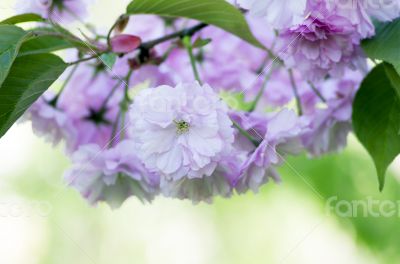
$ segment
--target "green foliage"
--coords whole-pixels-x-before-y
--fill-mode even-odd
[[[110,69],[112,69],[117,59],[117,54],[110,52],[111,53],[106,53],[101,55],[100,57],[102,62]]]
[[[375,176],[373,165],[369,161],[368,154],[363,151],[359,151],[354,141],[350,139],[350,147],[343,152],[337,155],[328,155],[310,162],[306,156],[300,157],[290,157],[287,161],[287,165],[280,169],[280,173],[285,183],[285,187],[292,187],[298,190],[303,190],[312,200],[320,202],[321,208],[325,218],[336,219],[348,233],[350,235],[354,235],[356,240],[364,246],[368,247],[374,255],[380,258],[382,263],[399,263],[400,255],[398,248],[400,241],[400,223],[398,213],[390,217],[377,217],[370,214],[364,215],[365,209],[361,206],[353,208],[356,211],[354,215],[346,217],[343,216],[349,208],[340,205],[337,213],[334,209],[329,209],[329,206],[339,205],[341,200],[350,203],[353,201],[360,201],[365,202],[369,199],[378,200],[380,205],[388,201],[396,201],[400,200],[400,195],[399,191],[400,185],[398,181],[394,176],[387,179],[387,185],[383,193],[379,192],[373,180]],[[337,201],[329,203],[329,199],[333,197],[337,197]],[[374,208],[375,213],[379,208]]]
[[[255,46],[261,48],[265,48],[253,35],[242,13],[233,6],[224,0],[154,0],[150,1],[146,0],[133,0],[127,8],[127,14],[152,14],[169,17],[183,17],[200,21],[207,24],[213,25],[233,34]]]
[[[207,38],[208,39],[197,38],[194,42],[192,46],[194,48],[200,48],[204,47],[213,41],[211,40],[213,39]]]
[[[400,103],[399,98],[396,93],[396,89],[393,85],[393,79],[397,74],[393,67],[389,64],[381,64],[374,69],[364,80],[356,96],[353,106],[353,121],[355,133],[360,141],[368,151],[374,161],[378,176],[380,189],[383,189],[385,181],[385,176],[387,168],[400,152]]]
[[[0,25],[0,86],[5,79],[9,71],[12,64],[17,56],[19,48],[24,40],[27,36],[27,33],[21,29],[17,27],[9,25]]]
[[[26,13],[28,14],[22,14],[11,17],[4,20],[0,22],[0,24],[15,24],[27,22],[40,22],[45,20],[40,16],[36,14],[30,13]]]
[[[400,152],[399,131],[400,129],[398,124],[400,112],[400,104],[399,106],[400,92],[400,18],[391,22],[376,24],[376,35],[372,38],[363,41],[362,46],[368,57],[374,60],[381,60],[389,64],[378,66],[364,81],[358,94],[354,106],[354,122],[355,132],[361,141],[368,150],[374,160],[378,174],[381,190],[383,187],[385,179],[385,174],[387,167]]]
[[[47,26],[35,27],[28,30],[34,37],[29,43],[25,43],[27,47],[26,48],[28,52],[34,52],[28,54],[36,54],[44,52],[48,50],[47,52],[52,52],[64,49],[72,48],[76,48],[80,51],[85,52],[89,52],[98,51],[96,46],[87,41],[86,42],[78,38],[68,30],[57,24],[52,24],[52,27]]]
[[[230,108],[240,111],[249,111],[253,106],[253,102],[247,102],[244,93],[234,93],[222,91],[220,94],[220,96]]]
[[[75,46],[70,42],[66,40],[59,37],[53,36],[38,36],[25,41],[24,43],[20,49],[18,56],[21,56],[33,54],[47,53],[65,49],[72,48]]]
[[[60,58],[54,55],[45,53],[41,46],[36,46],[39,50],[35,51],[35,46],[30,41],[34,40],[32,32],[26,32],[18,27],[11,25],[0,25],[0,137],[2,137],[11,126],[48,87],[60,76],[67,66]],[[35,53],[44,53],[38,54],[32,55]]]
[[[400,75],[396,72],[398,71],[394,70],[392,66],[388,65],[387,64],[387,69],[386,73],[388,77],[391,82],[392,85],[396,92],[399,99],[400,99]]]
[[[376,29],[376,35],[372,39],[368,39],[363,42],[362,46],[367,55],[372,59],[381,60],[391,63],[395,68],[400,75],[400,18],[392,22],[379,24]]]
[[[51,54],[37,54],[18,57],[15,61],[10,70],[10,72],[0,88],[0,96],[1,100],[0,107],[0,137],[3,136],[12,125],[29,107],[33,103],[37,100],[64,71],[67,66],[59,57]]]

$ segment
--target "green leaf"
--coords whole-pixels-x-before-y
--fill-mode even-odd
[[[392,85],[395,90],[398,97],[400,100],[400,76],[397,72],[392,65],[388,64],[386,66],[386,73],[388,77],[391,82]]]
[[[220,96],[225,103],[231,108],[235,110],[242,111],[250,111],[253,105],[253,102],[248,102],[246,101],[244,93],[235,93],[223,91],[220,94]]]
[[[33,54],[47,53],[65,49],[72,48],[75,46],[70,42],[66,40],[59,37],[53,36],[47,36],[43,35],[45,36],[38,36],[34,38],[28,40],[23,43],[20,49],[18,56],[23,56]]]
[[[11,66],[17,56],[20,47],[22,43],[27,36],[26,32],[18,27],[10,25],[0,25],[0,86],[8,74]]]
[[[6,79],[0,87],[0,136],[1,138],[12,125],[31,105],[35,101],[40,97],[63,72],[67,66],[60,58],[52,54],[36,54],[19,57],[15,60]]]
[[[400,152],[400,101],[396,94],[396,90],[390,76],[397,73],[390,64],[380,64],[372,70],[370,74],[362,81],[361,87],[356,96],[353,106],[353,122],[355,134],[370,154],[374,161],[378,176],[380,191],[384,187],[386,171],[388,167]]]
[[[194,48],[201,48],[207,45],[212,42],[212,39],[208,38],[207,39],[197,38],[194,42],[192,46]]]
[[[372,39],[368,39],[363,41],[362,46],[366,54],[372,59],[382,60],[391,63],[395,68],[400,75],[400,19],[387,23],[383,23],[378,25],[376,29],[376,35]]]
[[[127,8],[127,14],[152,14],[169,17],[183,17],[200,21],[204,23],[216,26],[239,37],[253,45],[260,48],[265,49],[265,47],[254,37],[246,20],[241,12],[233,6],[224,0],[133,0]]]
[[[117,59],[117,54],[113,53],[105,53],[100,56],[102,62],[110,69],[112,69]]]
[[[28,14],[22,14],[11,17],[4,20],[0,22],[0,24],[15,24],[27,22],[41,22],[45,20],[40,16],[36,14],[30,13],[26,13]]]
[[[74,47],[84,52],[90,52],[93,50],[97,50],[97,47],[93,45],[88,42],[83,41],[75,37],[72,33],[67,30],[56,24],[51,27],[38,27],[28,30],[35,38],[29,43],[29,46],[32,45],[32,48],[27,48],[32,51],[37,47],[38,51],[33,53],[44,53],[40,50],[48,49],[50,52],[55,51],[62,49],[70,48]],[[33,54],[29,52],[28,54]]]

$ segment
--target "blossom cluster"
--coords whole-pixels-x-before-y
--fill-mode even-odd
[[[252,31],[268,50],[262,50],[214,26],[207,26],[191,35],[189,50],[183,39],[171,39],[145,50],[141,44],[164,36],[172,32],[196,25],[195,21],[141,15],[121,22],[121,29],[115,30],[111,40],[113,51],[120,54],[112,68],[99,57],[73,66],[63,77],[64,85],[57,91],[48,91],[27,112],[34,131],[55,144],[63,141],[73,164],[66,174],[66,183],[77,189],[92,205],[104,200],[116,207],[132,195],[143,201],[150,201],[158,195],[200,202],[211,202],[215,196],[228,197],[250,191],[257,192],[261,186],[271,180],[277,182],[281,180],[277,170],[285,161],[287,156],[305,152],[314,157],[344,149],[347,137],[352,128],[351,119],[353,98],[368,67],[367,61],[360,47],[361,40],[375,35],[373,20],[388,21],[400,17],[400,1],[380,3],[366,0],[236,0],[231,3],[245,12]],[[66,21],[85,17],[87,2],[82,0],[37,0],[24,11],[36,12],[53,20]],[[92,43],[102,48],[105,44],[98,39]]]

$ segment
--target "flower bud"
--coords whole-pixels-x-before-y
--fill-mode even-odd
[[[141,40],[140,37],[132,35],[123,34],[115,36],[111,40],[111,47],[113,52],[120,53],[128,53],[133,51],[138,48],[141,44]]]
[[[129,16],[124,15],[119,18],[115,27],[115,31],[116,33],[120,33],[124,31],[129,22]]]

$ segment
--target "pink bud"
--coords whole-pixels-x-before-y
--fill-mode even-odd
[[[111,39],[111,43],[112,51],[116,53],[128,53],[133,51],[138,48],[141,44],[141,38],[133,35],[122,34],[116,36]]]

